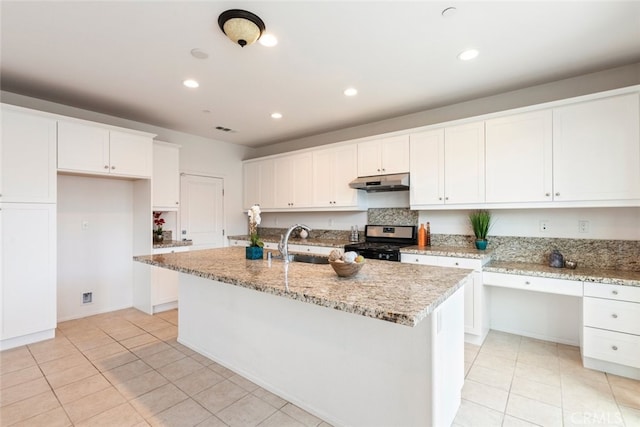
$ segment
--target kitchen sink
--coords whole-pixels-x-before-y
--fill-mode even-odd
[[[328,257],[320,255],[302,254],[291,254],[292,261],[297,262],[309,263],[314,264],[329,264]]]

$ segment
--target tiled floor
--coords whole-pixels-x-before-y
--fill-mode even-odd
[[[133,308],[58,324],[56,339],[0,352],[0,426],[7,426],[228,426],[329,426],[321,420],[227,369],[177,343],[177,310],[149,316]],[[465,351],[466,373],[462,404],[455,421],[455,426],[530,426],[613,425],[640,426],[640,382],[588,370],[581,367],[578,349],[491,331],[482,347],[467,345]]]

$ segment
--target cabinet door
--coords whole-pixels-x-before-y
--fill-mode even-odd
[[[179,272],[163,268],[155,267],[151,267],[152,270],[151,275],[152,285],[151,294],[151,305],[153,306],[178,301]]]
[[[358,177],[379,175],[382,173],[381,160],[381,148],[380,141],[369,141],[360,143],[357,145],[358,157]]]
[[[489,120],[485,122],[486,130],[486,203],[533,202],[551,201],[553,188],[552,183],[552,110],[545,110]]]
[[[153,198],[153,205],[156,210],[178,209],[179,205],[179,189],[180,185],[179,166],[179,147],[177,146],[164,143],[153,143],[153,174],[152,178]]]
[[[444,204],[444,129],[438,129],[432,131],[410,135],[410,205],[427,205]]]
[[[358,190],[352,189],[349,184],[357,175],[357,146],[354,144],[337,147],[333,149],[333,162],[332,181],[334,206],[356,206],[358,202]],[[316,185],[316,181],[314,181],[314,189]]]
[[[292,208],[292,184],[291,182],[293,178],[292,171],[292,156],[285,156],[274,159],[274,208]]]
[[[334,205],[334,161],[335,157],[332,149],[313,151],[313,205],[316,207],[329,207]]]
[[[109,130],[104,128],[82,124],[69,122],[58,121],[58,170],[78,172],[87,172],[95,174],[109,174],[110,170],[109,153]]]
[[[312,200],[313,196],[312,185],[312,153],[305,153],[303,154],[293,156],[291,164],[292,170],[292,178],[290,182],[292,186],[293,208],[309,207],[313,204]]]
[[[457,204],[480,203],[484,202],[485,163],[484,152],[484,122],[478,122],[445,129],[445,204]]]
[[[256,161],[257,162],[248,162],[243,164],[243,209],[248,210],[255,204],[260,204],[260,162]]]
[[[132,134],[116,131],[110,131],[110,164],[111,174],[125,176],[145,178],[151,178],[152,172],[152,162],[153,156],[152,139],[146,136]]]
[[[0,200],[6,202],[21,202],[56,203],[56,120],[31,114],[2,108],[2,132],[0,140]]]
[[[584,201],[640,199],[640,108],[639,94],[629,94],[560,107],[553,110],[553,145],[554,201]]]
[[[385,138],[380,141],[381,147],[381,158],[382,174],[386,174],[405,173],[409,172],[410,165],[409,158],[409,135],[402,135],[393,137]]]
[[[273,159],[266,159],[264,160],[248,162],[243,165],[244,187],[244,193],[243,204],[245,209],[249,209],[255,204],[260,205],[262,209],[275,208],[274,195],[275,186],[274,181],[274,163]]]
[[[1,339],[8,339],[39,332],[56,329],[56,204],[46,204],[1,203],[0,208],[0,274],[2,285],[0,324]]]

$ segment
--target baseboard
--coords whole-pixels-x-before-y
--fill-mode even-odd
[[[7,339],[0,341],[0,351],[2,351],[21,346],[31,344],[42,341],[55,338],[55,329],[46,330],[38,332],[21,336]]]

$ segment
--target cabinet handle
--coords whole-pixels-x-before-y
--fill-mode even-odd
[[[174,203],[177,205],[179,205],[179,202],[177,201]]]
[[[378,172],[382,171],[380,170],[382,169],[377,169]]]
[[[613,349],[611,350],[617,351],[618,349],[619,348],[615,345],[614,344],[611,348]]]
[[[418,263],[419,263],[419,259],[415,259],[415,262]]]
[[[104,169],[109,169],[109,167],[110,166],[106,165],[105,164]]]
[[[111,166],[112,171],[113,170],[117,168],[115,166]]]
[[[449,200],[449,197],[445,197],[445,200]]]
[[[459,263],[457,262],[454,263],[456,264],[454,265],[459,266]]]
[[[383,168],[382,171],[385,172],[386,170],[387,169]]]
[[[618,317],[619,316],[615,313],[613,313],[612,316],[612,318],[617,319]]]
[[[561,193],[557,192],[556,191],[555,196],[560,196],[560,194]]]
[[[614,295],[618,295],[618,291],[617,290],[613,290],[612,293]]]
[[[530,281],[525,281],[525,285],[530,285],[531,284]]]
[[[545,193],[545,196],[548,197],[550,196],[550,193],[546,192],[548,193]]]
[[[438,200],[440,200],[440,201],[444,199],[441,197],[439,197]]]

